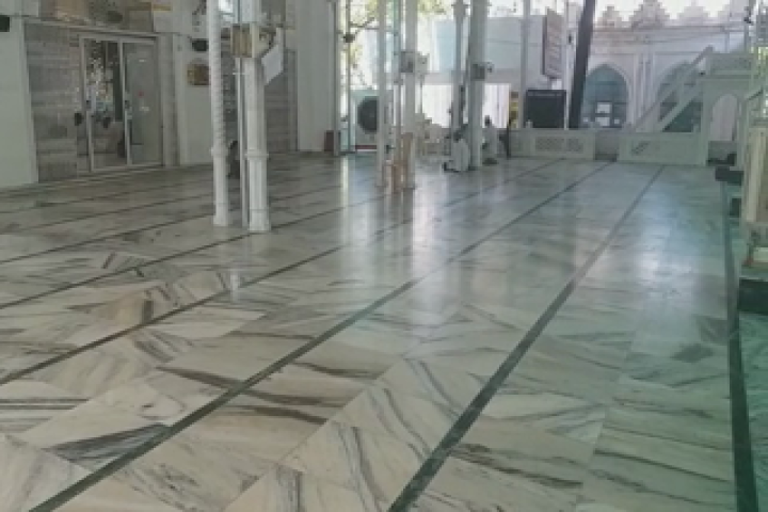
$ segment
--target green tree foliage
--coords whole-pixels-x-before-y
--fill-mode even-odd
[[[352,26],[358,30],[370,27],[374,24],[377,18],[378,4],[380,0],[366,0],[365,5],[358,9],[353,9],[353,21]],[[425,16],[442,15],[450,13],[451,4],[450,0],[419,0],[419,14]]]
[[[377,28],[379,0],[352,0],[353,4],[352,9],[351,26],[346,29],[344,51],[351,60],[353,74],[357,75],[360,82],[365,82],[359,66],[362,49],[357,39],[358,34],[364,30],[371,30]],[[419,0],[419,15],[425,17],[445,15],[451,12],[452,0]],[[391,10],[392,0],[384,0]]]

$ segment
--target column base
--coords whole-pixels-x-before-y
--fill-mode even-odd
[[[251,210],[251,219],[248,228],[249,232],[260,233],[266,233],[271,231],[271,225],[267,211]]]
[[[219,227],[227,227],[231,225],[232,219],[229,211],[222,212],[218,212],[214,214],[213,221],[213,225]]]

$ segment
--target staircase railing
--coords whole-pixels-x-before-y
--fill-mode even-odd
[[[708,46],[689,64],[678,75],[674,81],[666,88],[662,92],[651,106],[639,119],[635,124],[634,129],[635,132],[656,130],[658,121],[658,113],[662,104],[663,104],[674,94],[678,93],[689,80],[693,76],[698,77],[700,71],[698,66],[715,51],[712,46]]]
[[[665,130],[683,111],[692,101],[702,93],[703,88],[700,81],[694,84],[695,85],[686,91],[684,96],[680,97],[678,101],[672,109],[667,113],[664,116],[658,123],[655,130],[660,132]]]

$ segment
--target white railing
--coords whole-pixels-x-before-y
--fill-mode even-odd
[[[693,100],[701,94],[703,89],[700,81],[697,81],[692,87],[685,91],[683,96],[679,97],[678,101],[675,105],[656,125],[655,131],[662,132],[674,121]]]
[[[596,132],[588,130],[529,129],[513,131],[510,143],[512,154],[518,156],[550,158],[582,160],[594,160],[596,149]]]
[[[651,106],[640,118],[635,124],[634,131],[639,132],[651,130],[655,130],[657,125],[660,108],[673,94],[678,94],[678,97],[682,97],[684,93],[683,88],[689,82],[692,77],[698,78],[700,71],[699,67],[704,61],[708,57],[714,52],[713,48],[709,46],[702,51],[693,62],[687,64],[674,81],[662,92]]]
[[[654,164],[683,165],[701,165],[707,158],[700,155],[702,134],[698,133],[623,133],[621,137],[619,155],[619,161],[628,162]]]
[[[749,53],[712,53],[707,60],[707,64],[706,73],[708,77],[721,77],[725,76],[750,78],[755,58],[753,54]]]

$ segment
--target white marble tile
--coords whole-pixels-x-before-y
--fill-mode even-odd
[[[89,473],[86,469],[26,444],[17,439],[0,435],[0,509],[4,512],[15,512],[25,510],[30,510],[86,477]]]
[[[242,449],[242,445],[201,439],[182,433],[175,436],[114,474],[114,480],[138,491],[150,498],[182,511],[213,511],[222,510],[231,503],[257,480],[271,469],[271,464]]]
[[[166,431],[164,427],[120,410],[110,408],[93,400],[56,416],[50,420],[16,436],[24,442],[91,470],[96,470]]]
[[[356,512],[383,512],[387,510],[383,504],[346,488],[330,484],[284,467],[278,466],[263,477],[227,508],[225,512],[252,512],[256,510],[267,510],[271,512],[339,512],[343,511]]]
[[[0,386],[0,434],[21,433],[30,429],[80,405],[84,400],[74,394],[47,384],[30,380],[18,380]]]
[[[298,471],[357,492],[367,501],[379,501],[388,505],[396,498],[424,461],[426,455],[417,448],[392,438],[373,434],[332,421],[326,424],[317,432],[284,459],[283,464]]]

